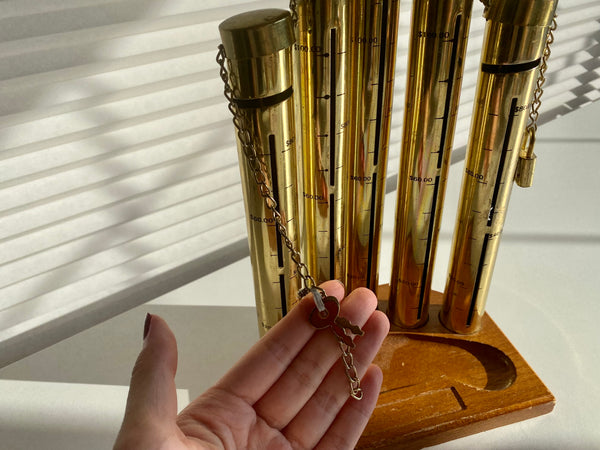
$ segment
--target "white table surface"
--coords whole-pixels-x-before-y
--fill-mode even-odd
[[[600,330],[598,326],[600,315],[600,129],[600,101],[539,128],[536,150],[539,157],[533,189],[514,188],[486,310],[557,398],[553,413],[440,445],[444,449],[568,448],[573,449],[600,448]],[[18,407],[39,418],[39,407],[32,399],[38,391],[22,389],[23,380],[61,383],[60,394],[53,399],[55,410],[72,407],[74,398],[80,400],[85,408],[110,411],[121,408],[126,390],[112,396],[97,395],[103,390],[81,389],[77,384],[120,386],[128,385],[131,367],[140,348],[145,312],[161,314],[169,321],[177,337],[180,349],[177,383],[192,398],[214,382],[257,338],[251,271],[248,257],[208,276],[0,370],[0,378],[11,380],[0,384],[2,396],[14,386],[21,387],[9,404],[0,402],[0,417]],[[449,256],[454,218],[463,167],[461,163],[452,165],[433,285],[434,289],[443,290]],[[394,193],[387,195],[380,275],[380,283],[388,282],[390,270],[389,257],[392,245]],[[68,445],[69,430],[56,426],[44,436],[36,421],[38,442],[49,444],[54,439],[66,449],[82,447]],[[6,447],[2,445],[18,433],[34,435],[24,418],[21,426],[1,430],[0,449],[36,447]],[[89,449],[106,447],[90,433]],[[118,423],[106,432],[117,431]],[[57,422],[48,416],[48,425]]]

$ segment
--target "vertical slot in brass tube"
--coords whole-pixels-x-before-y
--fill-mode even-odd
[[[292,48],[294,37],[290,14],[282,10],[270,9],[247,12],[227,19],[219,27],[226,54],[233,97],[239,111],[245,116],[254,147],[267,178],[267,184],[282,216],[289,238],[297,249],[298,243],[298,205],[296,153],[292,76]],[[261,336],[276,323],[296,303],[299,284],[295,266],[283,242],[271,212],[266,206],[253,172],[249,166],[237,135],[241,178],[246,212],[250,255],[253,271],[259,330]]]
[[[445,326],[455,332],[467,334],[477,332],[480,328],[516,169],[530,104],[547,35],[557,5],[557,0],[535,0],[524,2],[517,0],[494,0],[487,6],[484,14],[487,20],[474,110],[463,178],[459,208],[453,240],[451,258],[444,297],[441,319]]]
[[[442,212],[445,189],[456,121],[472,5],[472,0],[417,0],[413,3],[401,159],[398,180],[398,195],[396,215],[394,249],[390,290],[389,315],[392,322],[400,327],[413,328],[423,325],[428,320],[428,308],[435,253]]]
[[[347,242],[347,267],[346,286],[349,291],[361,286],[376,290],[378,283],[378,272],[383,208],[393,95],[399,8],[399,0],[362,0],[353,2],[352,11],[352,29],[350,39],[353,54],[352,69],[354,94],[352,101],[352,134],[349,177],[348,227]]]
[[[297,42],[294,46],[298,68],[299,79],[296,86],[298,96],[296,100],[301,131],[302,152],[301,163],[303,176],[301,198],[303,211],[302,250],[305,262],[317,283],[334,278],[344,281],[346,252],[345,246],[347,193],[348,187],[348,143],[351,136],[349,132],[350,70],[351,50],[348,45],[350,24],[350,0],[299,0],[297,4],[296,14],[298,18],[296,29]]]

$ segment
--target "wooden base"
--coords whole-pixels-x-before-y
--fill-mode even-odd
[[[460,335],[452,333],[442,326],[438,319],[443,295],[437,292],[432,292],[429,322],[424,327],[414,331],[392,328],[374,362],[382,368],[384,375],[382,388],[376,408],[358,444],[358,449],[381,449],[422,448],[548,413],[554,408],[555,398],[487,314],[483,318],[481,331],[474,335]],[[387,310],[387,301],[380,303],[380,309]]]

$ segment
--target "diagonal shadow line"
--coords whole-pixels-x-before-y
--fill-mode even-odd
[[[582,233],[578,234],[570,233],[544,233],[532,232],[528,233],[524,232],[505,232],[502,236],[502,241],[505,242],[509,241],[514,242],[550,244],[600,244],[600,234]],[[441,232],[439,236],[440,240],[448,240],[452,239],[452,232]]]
[[[600,143],[600,138],[559,138],[541,137],[537,138],[536,136],[536,142],[538,143],[542,142],[553,143],[565,143],[563,144],[580,143],[584,144],[587,143]]]
[[[531,233],[506,233],[503,237],[503,241],[524,242],[530,242],[550,244],[600,244],[600,235],[596,234],[556,234],[547,233],[549,234]]]

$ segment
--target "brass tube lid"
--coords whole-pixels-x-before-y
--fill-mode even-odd
[[[290,47],[295,41],[291,18],[289,11],[278,9],[262,9],[242,13],[228,18],[219,25],[219,30],[226,54],[229,59],[244,59],[272,55],[283,49]]]
[[[515,26],[537,26],[546,27],[550,25],[553,18],[558,0],[487,0],[484,15],[485,18],[494,22],[505,23]]]
[[[485,38],[482,55],[482,63],[490,65],[516,65],[521,64],[536,63],[542,56],[546,41],[546,34],[554,16],[557,0],[491,0],[487,6],[484,15],[487,21]],[[526,71],[535,68],[536,64],[534,66],[520,68]]]

